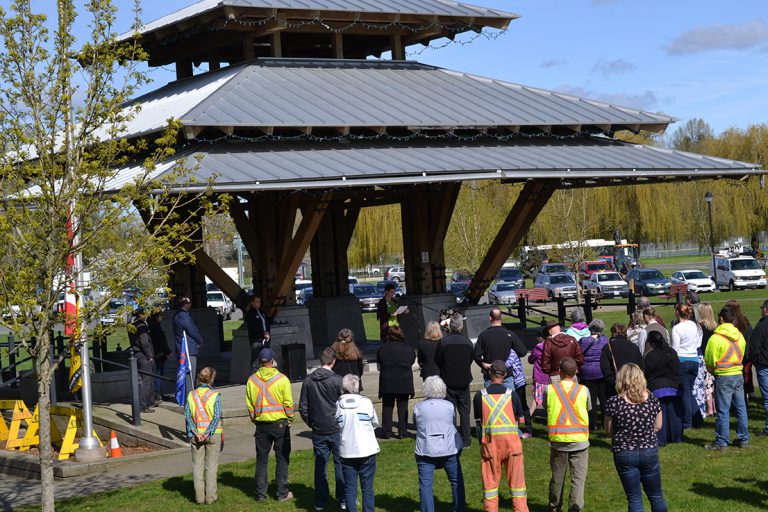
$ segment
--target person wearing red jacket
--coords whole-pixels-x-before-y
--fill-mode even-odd
[[[572,357],[580,368],[584,361],[584,357],[579,344],[577,340],[571,336],[561,332],[561,327],[559,323],[552,321],[547,323],[546,328],[548,336],[544,343],[540,365],[543,371],[549,375],[550,383],[560,381],[559,370],[560,361],[566,357]]]

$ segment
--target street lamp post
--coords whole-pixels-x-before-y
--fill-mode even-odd
[[[712,202],[714,198],[713,194],[711,192],[707,192],[704,197],[707,203],[708,207],[709,220],[710,232],[710,245],[712,260],[713,275],[715,283],[715,288],[718,289],[717,280],[717,270],[715,258],[715,254],[714,233],[713,229],[712,206]]]

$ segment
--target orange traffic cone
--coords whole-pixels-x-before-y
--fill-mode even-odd
[[[118,458],[123,456],[122,448],[119,445],[116,433],[113,429],[110,435],[111,450],[110,448],[110,458]]]

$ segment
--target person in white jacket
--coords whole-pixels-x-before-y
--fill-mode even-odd
[[[357,375],[349,374],[342,378],[342,394],[337,403],[336,416],[341,434],[340,457],[345,486],[345,502],[348,510],[356,511],[357,483],[359,478],[361,488],[363,512],[374,512],[375,506],[373,483],[376,465],[376,455],[380,450],[375,434],[375,428],[380,424],[371,400],[359,394],[360,379]]]

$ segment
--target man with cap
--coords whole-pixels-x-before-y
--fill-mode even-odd
[[[481,466],[484,494],[484,512],[497,512],[499,507],[499,485],[502,474],[502,468],[505,468],[512,498],[513,511],[518,512],[528,512],[527,493],[524,477],[524,463],[519,424],[524,422],[522,406],[518,396],[503,384],[507,374],[507,367],[503,360],[495,360],[490,365],[488,371],[490,382],[488,387],[478,392],[474,398],[474,412],[481,452]]]
[[[182,342],[185,334],[187,339],[187,356],[190,368],[190,372],[187,377],[187,382],[186,389],[190,390],[194,389],[194,384],[193,379],[196,374],[197,369],[196,362],[200,347],[203,343],[203,338],[190,314],[192,303],[189,297],[183,296],[178,299],[179,308],[172,318],[172,324],[174,335],[177,358],[181,353]]]
[[[278,371],[275,364],[275,354],[270,348],[263,348],[258,356],[260,367],[248,380],[246,387],[246,404],[252,421],[255,425],[256,464],[255,477],[257,501],[263,501],[267,498],[266,494],[268,485],[267,469],[269,453],[274,447],[276,462],[276,472],[277,500],[282,502],[293,499],[293,494],[288,488],[288,469],[291,446],[289,425],[293,420],[294,411],[290,380]]]

